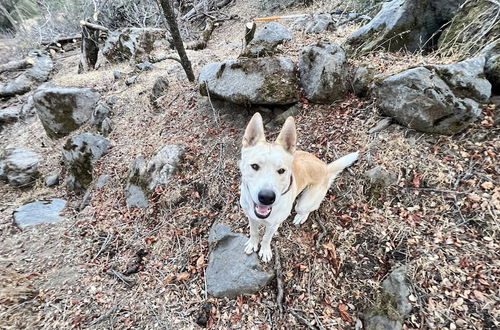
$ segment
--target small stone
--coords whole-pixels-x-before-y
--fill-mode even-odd
[[[127,78],[125,82],[126,85],[128,86],[133,84],[137,82],[138,78],[138,76],[133,76],[128,78]]]
[[[105,118],[101,124],[99,130],[103,136],[107,137],[110,134],[112,130],[112,123],[110,118]]]
[[[45,185],[48,187],[52,187],[55,186],[59,184],[60,172],[58,171],[54,171],[46,177],[45,181]]]
[[[151,95],[151,102],[155,102],[158,98],[165,95],[168,90],[169,84],[168,78],[165,76],[161,76],[156,79],[156,80],[152,88]]]
[[[154,69],[155,67],[152,63],[148,61],[145,61],[136,65],[136,68],[141,71],[149,71]]]
[[[109,105],[113,105],[117,103],[118,102],[118,98],[115,96],[111,96],[106,99],[106,103]]]
[[[112,111],[110,107],[103,103],[98,103],[93,112],[90,120],[91,124],[97,127],[100,127],[103,121],[107,118],[112,114]]]
[[[95,186],[97,187],[95,188],[100,188],[104,187],[108,180],[109,180],[110,176],[111,175],[103,174],[98,178]]]
[[[385,187],[396,184],[396,180],[397,180],[396,176],[389,172],[384,168],[381,166],[377,166],[365,172],[365,175],[369,180],[372,186],[376,186]]]
[[[355,94],[360,97],[367,97],[370,91],[370,86],[375,76],[376,72],[374,68],[366,66],[360,66],[356,71],[353,80],[353,89]]]
[[[21,228],[46,223],[54,223],[67,219],[59,214],[64,208],[66,204],[66,201],[62,199],[50,199],[48,200],[42,200],[27,204],[15,210],[13,215],[16,225]]]
[[[123,75],[123,72],[119,71],[113,71],[113,76],[115,80],[119,80]]]

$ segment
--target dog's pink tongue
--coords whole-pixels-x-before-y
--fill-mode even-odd
[[[269,206],[264,206],[256,205],[256,209],[259,214],[265,215],[270,211],[271,207]]]

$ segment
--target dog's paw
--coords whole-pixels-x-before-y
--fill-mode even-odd
[[[259,255],[262,261],[266,263],[270,261],[272,258],[272,252],[270,247],[261,246],[259,253]]]
[[[246,254],[250,254],[258,251],[258,240],[254,240],[251,238],[249,238],[245,244],[245,250],[244,250]]]
[[[295,218],[294,216],[293,224],[298,225],[302,224],[307,220],[309,213],[305,214],[296,214]]]

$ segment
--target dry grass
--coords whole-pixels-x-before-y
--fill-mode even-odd
[[[415,298],[413,312],[405,322],[405,328],[454,328],[489,329],[498,327],[499,226],[500,192],[498,177],[498,128],[491,126],[498,110],[491,106],[485,107],[482,120],[463,133],[450,137],[427,135],[394,125],[379,133],[368,135],[367,131],[381,119],[372,102],[349,95],[345,101],[329,105],[302,104],[297,120],[300,147],[327,161],[352,151],[362,150],[361,160],[337,179],[321,207],[306,224],[298,228],[286,221],[273,241],[280,254],[283,273],[285,313],[280,313],[276,304],[276,286],[274,282],[257,294],[231,300],[206,297],[204,277],[208,232],[213,222],[227,222],[237,231],[248,234],[247,223],[238,204],[239,175],[237,165],[241,135],[253,110],[215,104],[217,120],[209,103],[187,82],[175,62],[161,62],[154,71],[141,73],[138,84],[126,88],[123,81],[113,82],[112,70],[130,71],[128,67],[104,67],[99,71],[77,76],[74,72],[78,59],[76,55],[61,61],[54,83],[96,87],[105,96],[116,96],[119,102],[113,106],[112,148],[94,167],[94,177],[109,173],[110,179],[104,187],[92,190],[91,204],[78,214],[74,209],[82,197],[66,192],[63,185],[53,189],[44,188],[41,180],[33,189],[21,191],[0,185],[0,268],[9,270],[9,283],[37,290],[39,295],[0,306],[0,328],[145,328],[193,329],[200,315],[206,314],[211,328],[297,328],[302,326],[294,313],[320,329],[352,329],[355,321],[374,300],[381,281],[392,267],[401,263],[407,264]],[[186,153],[180,169],[168,186],[157,190],[151,197],[151,206],[141,211],[125,207],[123,190],[130,162],[140,153],[148,157],[159,147],[170,142],[186,145]],[[59,167],[61,146],[66,140],[52,141],[46,138],[38,119],[10,126],[1,132],[0,147],[22,145],[41,152],[44,158],[41,170],[44,175]],[[66,213],[69,221],[19,230],[12,225],[11,212],[24,202],[41,197],[63,197],[71,201]],[[216,30],[207,50],[189,53],[197,71],[208,62],[237,57],[239,36],[227,31],[242,31],[243,21],[226,23],[224,29]],[[379,53],[354,62],[374,65],[382,71],[395,72],[420,63],[436,63],[438,59],[412,55]],[[376,165],[383,165],[398,177],[394,185],[384,189],[373,188],[364,177],[364,172]],[[345,30],[316,36],[299,36],[282,51],[296,61],[302,45],[322,39],[343,40]],[[169,91],[157,110],[150,105],[148,91],[157,76],[166,74],[171,82]],[[135,268],[139,271],[120,279],[115,275]],[[323,232],[318,219],[327,231],[318,247],[315,242]],[[140,250],[148,253],[142,259],[137,257]],[[269,131],[269,138],[275,138],[278,131]]]

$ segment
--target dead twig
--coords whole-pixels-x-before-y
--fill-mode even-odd
[[[416,187],[406,187],[407,189],[425,191],[436,192],[440,193],[459,194],[467,194],[467,192],[460,191],[446,190],[438,189],[434,188]]]
[[[280,314],[283,313],[283,296],[284,296],[282,268],[281,265],[280,256],[276,246],[273,246],[273,250],[275,257],[275,262],[274,269],[276,274],[277,290],[276,303],[277,303]]]
[[[319,247],[322,239],[326,236],[328,232],[327,230],[321,221],[318,213],[316,213],[315,220],[321,229],[321,233],[318,237],[316,241],[316,247]]]
[[[313,330],[317,330],[317,328],[311,324],[308,320],[298,313],[301,311],[290,309],[290,312],[297,320],[308,328]]]
[[[90,323],[89,326],[93,326],[98,324],[109,318],[111,315],[115,313],[118,308],[118,305],[115,305],[105,313]]]
[[[134,281],[130,278],[121,273],[114,270],[115,269],[111,269],[106,272],[109,275],[114,276],[120,280],[127,285],[130,286],[132,285]]]
[[[92,260],[93,260],[97,259],[100,255],[101,253],[105,251],[112,240],[113,239],[113,235],[112,233],[108,233],[106,238],[100,249],[97,254],[96,254]]]

